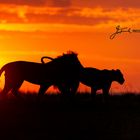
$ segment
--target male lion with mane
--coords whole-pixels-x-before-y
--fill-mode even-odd
[[[91,93],[94,97],[96,95],[96,91],[100,89],[104,90],[103,91],[103,93],[106,97],[109,93],[109,90],[113,81],[117,81],[118,83],[123,84],[125,80],[124,81],[123,75],[119,69],[115,70],[105,70],[107,69],[101,70],[95,68],[87,67],[85,68],[81,71],[80,77],[80,81],[84,84],[90,87],[91,87]]]
[[[5,83],[4,88],[2,92],[3,95],[6,95],[10,90],[15,95],[17,95],[17,92],[24,80],[34,84],[40,85],[39,94],[39,95],[43,95],[48,88],[52,85],[54,85],[58,87],[61,92],[66,93],[72,92],[76,92],[77,88],[79,84],[79,76],[81,68],[83,68],[83,67],[78,59],[77,54],[73,52],[69,52],[65,54],[63,54],[63,55],[53,59],[53,60],[49,62],[44,64],[40,63],[31,62],[23,61],[17,61],[6,64],[2,67],[0,71],[0,76],[4,70],[5,72]]]

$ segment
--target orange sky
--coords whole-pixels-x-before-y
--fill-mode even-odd
[[[54,57],[61,54],[67,50],[71,50],[75,51],[79,54],[79,58],[81,62],[84,66],[90,66],[95,67],[101,69],[117,69],[117,68],[121,69],[124,74],[126,81],[123,86],[113,83],[111,90],[111,92],[119,91],[124,92],[132,91],[135,92],[140,92],[140,47],[139,45],[140,33],[126,33],[119,35],[113,40],[109,40],[109,35],[113,33],[117,25],[121,25],[123,27],[129,27],[133,28],[140,29],[140,1],[136,0],[130,1],[132,0],[114,0],[113,2],[110,0],[105,1],[101,0],[58,0],[39,0],[41,1],[33,0],[28,0],[24,1],[20,0],[0,0],[0,67],[6,63],[17,60],[22,60],[40,62],[40,57],[44,55],[48,55]],[[33,90],[34,85],[26,83],[20,88],[23,90]],[[3,75],[0,82],[1,87],[3,87]],[[79,89],[86,90],[89,88],[84,87]]]

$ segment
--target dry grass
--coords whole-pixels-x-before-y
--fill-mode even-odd
[[[97,95],[93,100],[89,93],[82,94],[78,94],[74,97],[70,96],[54,95],[46,95],[40,98],[39,99],[36,93],[25,93],[27,94],[20,93],[22,98],[18,98],[11,95],[6,99],[1,99],[0,104],[0,139],[18,139],[22,140],[35,139],[45,139],[49,140],[68,139],[87,139],[116,140],[129,140],[140,139],[140,95],[130,94],[110,96],[106,102],[101,95]]]

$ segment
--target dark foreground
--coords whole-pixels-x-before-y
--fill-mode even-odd
[[[91,95],[85,94],[87,95],[78,95],[74,97],[63,97],[59,95],[46,95],[42,99],[38,100],[36,95],[24,95],[22,99],[12,98],[0,100],[0,139],[7,140],[5,139],[20,140],[56,140],[66,140],[71,139],[90,140],[133,140],[140,139],[140,95],[134,95],[112,96],[106,101],[103,100],[101,95],[97,95],[93,101],[90,96]]]

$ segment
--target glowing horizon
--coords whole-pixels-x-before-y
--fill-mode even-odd
[[[32,1],[0,0],[0,67],[6,63],[13,61],[21,60],[28,61],[40,62],[40,57],[44,55],[55,57],[69,50],[75,51],[79,54],[79,58],[81,62],[84,66],[88,66],[95,67],[101,69],[116,69],[118,68],[122,70],[126,79],[126,83],[123,87],[114,83],[112,87],[112,91],[118,91],[119,88],[121,92],[129,91],[140,92],[140,81],[138,77],[140,76],[140,58],[139,54],[140,50],[139,43],[140,34],[136,33],[126,33],[118,35],[114,40],[110,40],[109,36],[114,32],[117,25],[121,25],[121,27],[129,27],[135,29],[140,29],[140,13],[139,2],[138,0],[122,2],[121,0],[112,2],[111,0],[105,2],[101,0],[95,0],[94,2],[91,0],[87,1],[73,0],[61,0],[58,2],[54,0],[49,1],[45,0],[41,1]],[[23,90],[27,88],[31,89],[33,87],[28,83],[26,87]],[[88,90],[85,87],[84,90]]]

